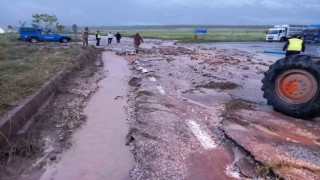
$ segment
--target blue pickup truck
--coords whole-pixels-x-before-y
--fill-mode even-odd
[[[33,43],[37,43],[39,41],[57,41],[62,43],[66,43],[70,41],[71,41],[71,37],[67,35],[58,34],[47,31],[42,31],[42,29],[30,27],[21,27],[19,28],[20,38],[21,40],[25,40],[29,41]]]

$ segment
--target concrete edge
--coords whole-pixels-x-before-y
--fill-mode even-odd
[[[0,145],[3,145],[3,143],[7,142],[11,135],[15,135],[25,124],[27,122],[32,118],[43,105],[57,90],[60,83],[68,76],[69,72],[68,70],[64,70],[59,72],[42,86],[38,91],[33,94],[28,96],[21,101],[18,101],[19,105],[13,109],[9,111],[3,116],[0,119]]]
[[[17,134],[20,129],[28,122],[49,99],[53,95],[55,94],[58,88],[60,83],[65,79],[66,79],[72,70],[65,69],[55,74],[51,79],[44,83],[40,89],[36,92],[16,102],[18,106],[7,112],[0,118],[0,147],[4,145],[5,143],[9,143],[8,139],[12,136]],[[86,59],[90,59],[85,55],[87,54],[81,54],[75,58],[79,68],[84,64]],[[75,69],[76,67],[72,68]]]

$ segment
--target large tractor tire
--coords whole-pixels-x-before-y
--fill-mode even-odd
[[[303,119],[308,119],[316,117],[320,114],[320,58],[308,56],[309,55],[295,55],[284,58],[279,60],[275,63],[270,66],[268,71],[265,72],[265,76],[262,81],[263,85],[261,89],[264,92],[263,97],[267,99],[268,105],[272,105],[275,110],[284,114],[290,116]]]

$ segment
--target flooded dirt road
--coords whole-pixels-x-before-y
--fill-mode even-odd
[[[83,114],[88,118],[79,129],[58,129],[59,135],[67,131],[75,131],[69,148],[54,149],[48,152],[44,151],[36,168],[35,176],[27,176],[23,174],[22,179],[62,180],[85,179],[178,179],[194,180],[237,179],[299,179],[317,180],[320,176],[320,119],[304,120],[289,117],[273,111],[272,107],[268,106],[261,90],[263,74],[280,56],[261,53],[259,44],[250,43],[250,48],[243,47],[245,43],[235,46],[228,44],[182,44],[172,41],[145,39],[139,54],[135,54],[132,39],[123,38],[120,44],[107,44],[105,39],[102,40],[103,58],[106,77],[97,84],[90,81],[93,86],[99,85],[97,90],[84,106]],[[59,109],[53,108],[52,112],[67,114],[63,121],[68,124],[68,117],[73,111],[67,113],[60,107],[68,107],[69,102],[77,95],[61,96]],[[45,147],[51,150],[50,138],[45,141]],[[49,116],[45,119],[59,119],[60,116]],[[86,90],[73,90],[71,91],[80,93]],[[57,122],[56,127],[61,127]]]
[[[125,145],[125,137],[128,131],[125,108],[126,102],[127,80],[129,73],[126,61],[120,57],[111,52],[104,52],[102,56],[106,71],[107,77],[99,82],[97,92],[92,96],[83,112],[87,117],[86,123],[74,134],[71,148],[62,154],[58,163],[48,166],[46,172],[41,179],[44,180],[50,179],[55,180],[86,180],[93,179],[97,180],[114,179],[128,179],[129,171],[134,168],[134,160],[132,155],[129,150]]]

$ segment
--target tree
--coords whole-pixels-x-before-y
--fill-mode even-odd
[[[44,22],[44,26],[46,31],[48,30],[48,26],[49,27],[54,23],[58,22],[58,18],[54,15],[42,14],[32,14],[33,19],[32,23],[33,21],[32,26],[36,28],[40,28],[41,23]]]
[[[11,30],[15,29],[14,28],[14,26],[10,25],[8,25],[7,28]]]
[[[57,22],[56,25],[57,32],[62,32],[65,28],[65,26],[61,25]]]
[[[58,19],[55,15],[41,14],[42,19],[45,24],[45,29],[47,32],[48,28],[49,27],[54,23],[59,21],[58,20]]]
[[[73,24],[72,28],[74,35],[75,33],[75,37],[77,40],[77,36],[78,28],[76,24]]]
[[[26,22],[24,21],[19,21],[20,27],[24,27],[26,24]]]
[[[17,27],[12,25],[8,25],[7,28],[12,32],[13,32],[17,30]]]
[[[32,14],[32,17],[35,19],[33,20],[31,25],[33,26],[31,27],[38,28],[40,27],[40,24],[42,20],[42,16],[39,14]]]

